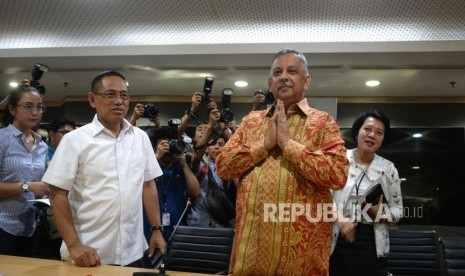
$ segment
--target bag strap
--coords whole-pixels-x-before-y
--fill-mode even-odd
[[[200,171],[197,176],[197,181],[198,179],[199,183],[201,183],[207,174],[208,170],[208,166],[206,162],[202,162],[203,165]]]
[[[215,188],[219,188],[218,184],[216,182],[215,178],[214,178],[212,170],[208,169],[207,171],[208,177],[208,183],[209,189]],[[208,168],[208,165],[207,166]]]

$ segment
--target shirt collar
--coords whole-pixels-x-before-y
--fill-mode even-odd
[[[6,127],[13,133],[13,135],[17,137],[24,136],[24,133],[22,132],[18,129],[12,124],[10,124]],[[32,135],[34,138],[34,143],[36,144],[42,141],[42,137],[38,134],[33,131],[32,130]]]
[[[299,112],[304,114],[302,115],[309,116],[310,114],[310,109],[311,109],[308,104],[308,102],[306,98],[303,98],[302,100],[296,103],[291,105],[286,112],[288,116],[289,115],[293,115],[299,113]],[[275,107],[275,105],[274,105],[270,108],[269,108],[266,114],[266,117],[272,117],[274,113]]]
[[[106,129],[103,125],[98,119],[98,117],[96,113],[95,115],[92,122],[93,126],[94,124],[94,129],[93,136],[95,136],[101,132],[102,132],[105,130],[110,132],[110,130]],[[134,131],[133,126],[125,119],[123,119],[121,131],[124,132]]]

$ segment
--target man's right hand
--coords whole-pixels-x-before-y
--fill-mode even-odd
[[[101,264],[100,261],[100,257],[95,249],[89,246],[87,246],[79,242],[79,243],[76,244],[69,247],[68,248],[69,253],[72,261],[76,266],[87,267],[91,267],[96,266]]]
[[[192,97],[191,102],[191,106],[190,110],[195,113],[196,111],[197,113],[200,103],[201,105],[202,99],[202,94],[199,92],[195,92]]]
[[[132,115],[130,116],[136,120],[140,118],[144,114],[145,110],[143,105],[138,103],[135,107]]]
[[[253,110],[259,110],[261,106],[265,100],[265,95],[261,93],[255,93],[253,97]]]
[[[218,109],[213,109],[210,111],[209,118],[209,124],[212,125],[216,125],[216,123],[220,120],[221,116],[221,115]]]
[[[163,139],[158,143],[156,151],[156,156],[158,160],[162,159],[165,155],[169,153],[169,140]]]

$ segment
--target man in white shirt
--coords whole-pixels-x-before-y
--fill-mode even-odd
[[[162,174],[147,134],[138,128],[131,126],[125,118],[129,107],[129,96],[125,78],[119,72],[107,71],[96,76],[92,82],[92,91],[87,94],[90,105],[97,110],[93,122],[65,135],[57,149],[43,180],[51,186],[50,200],[57,227],[64,241],[60,250],[62,259],[69,260],[79,266],[95,266],[101,264],[131,265],[142,257],[148,246],[143,233],[143,208],[153,230],[149,247],[149,257],[158,246],[164,252],[166,244],[162,236],[159,211],[158,196],[154,179]]]

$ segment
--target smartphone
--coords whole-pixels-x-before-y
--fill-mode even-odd
[[[149,249],[147,249],[144,253],[144,257],[146,264],[146,266],[157,269],[159,267],[163,260],[163,254],[160,248],[156,248],[154,253],[152,257],[148,257],[149,251]]]

